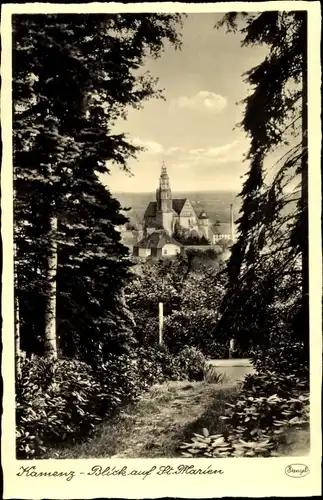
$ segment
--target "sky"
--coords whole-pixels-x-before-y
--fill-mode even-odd
[[[237,105],[251,90],[244,81],[243,74],[263,60],[266,51],[263,47],[240,48],[241,34],[226,34],[225,28],[213,29],[215,23],[221,19],[222,14],[207,14],[189,14],[184,23],[182,34],[183,48],[179,51],[167,45],[159,60],[147,59],[146,66],[153,76],[159,78],[159,86],[163,88],[165,100],[153,99],[145,103],[142,110],[130,110],[126,121],[120,122],[116,128],[116,132],[126,132],[132,141],[147,148],[145,152],[139,153],[137,159],[129,162],[132,174],[131,178],[116,166],[112,167],[111,175],[104,176],[103,181],[113,192],[153,192],[157,187],[162,161],[166,163],[172,191],[181,191],[240,190],[248,164],[243,162],[243,155],[248,151],[248,141],[243,131],[235,127],[242,117],[243,105]]]

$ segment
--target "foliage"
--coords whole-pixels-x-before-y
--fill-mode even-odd
[[[183,369],[183,367],[179,365],[177,358],[172,355],[165,346],[154,345],[156,346],[140,347],[137,352],[138,358],[138,366],[140,377],[145,388],[156,383],[162,383],[169,380],[183,380],[187,379],[187,370]]]
[[[192,248],[188,248],[185,250],[186,258],[190,259],[191,265],[192,270],[203,270],[206,266],[211,267],[218,269],[220,266],[220,258],[222,251],[220,245],[217,249],[212,248],[198,249]]]
[[[226,25],[228,32],[240,31],[243,37],[242,46],[264,45],[267,50],[262,62],[244,75],[252,90],[244,101],[245,111],[241,126],[250,138],[250,147],[246,159],[249,163],[249,169],[241,192],[242,206],[238,222],[238,240],[232,249],[232,254],[227,268],[228,286],[221,308],[222,316],[218,326],[221,333],[229,335],[234,331],[238,341],[246,347],[261,345],[269,348],[275,338],[294,338],[303,345],[303,361],[308,362],[308,288],[307,173],[307,122],[306,99],[307,92],[306,53],[307,19],[304,12],[276,12],[245,14],[230,13],[224,17],[217,27]],[[275,165],[270,165],[268,155],[273,152],[281,156]]]
[[[173,236],[175,240],[184,245],[209,245],[209,241],[203,235],[201,236],[194,230],[187,229],[182,227],[176,224],[175,229]]]
[[[304,348],[303,344],[285,336],[282,338],[271,342],[267,349],[255,348],[252,352],[252,362],[257,372],[265,374],[279,371],[279,374],[286,377],[291,376],[296,377],[301,387],[308,387],[309,381],[309,365],[307,359],[304,359]]]
[[[233,243],[232,240],[230,240],[222,238],[222,239],[217,240],[217,245],[219,245],[222,249],[224,251],[231,247]]]
[[[270,451],[274,444],[268,439],[266,440],[246,442],[240,439],[230,436],[225,436],[222,434],[216,434],[210,435],[207,429],[203,428],[203,434],[194,433],[194,437],[192,437],[191,442],[183,443],[180,448],[183,450],[182,455],[187,458],[202,457],[222,458],[239,457],[259,457],[270,456]]]
[[[308,424],[309,414],[309,396],[305,381],[294,375],[282,375],[271,371],[262,375],[256,374],[247,376],[242,389],[234,404],[226,403],[227,409],[220,418],[226,423],[225,433],[210,436],[208,430],[204,429],[203,435],[194,434],[190,442],[182,444],[181,449],[185,450],[182,454],[187,457],[197,456],[216,457],[263,457],[270,456],[272,452],[283,439],[287,429],[292,428],[300,428]]]
[[[132,344],[132,322],[126,318],[128,313],[126,305],[122,300],[122,289],[129,276],[128,250],[120,243],[120,234],[115,228],[128,222],[120,212],[120,205],[101,182],[101,175],[111,173],[114,164],[127,171],[127,162],[139,149],[123,134],[112,133],[116,121],[125,118],[129,108],[137,109],[150,97],[161,97],[156,80],[148,73],[141,72],[146,56],[159,57],[166,41],[176,48],[181,44],[176,28],[182,23],[179,15],[158,14],[140,15],[103,15],[81,14],[77,15],[53,15],[13,16],[13,119],[15,214],[15,284],[19,305],[21,348],[29,353],[45,354],[45,311],[52,305],[49,282],[49,255],[55,242],[58,259],[56,283],[57,297],[57,336],[61,355],[80,359],[95,364],[116,349],[126,351]],[[57,232],[51,229],[51,221],[56,218],[58,222]]]
[[[36,356],[23,362],[21,374],[17,379],[16,394],[16,413],[17,421],[16,434],[18,458],[35,458],[40,456],[52,445],[68,443],[73,443],[90,435],[98,422],[119,412],[121,408],[137,400],[140,394],[154,384],[172,380],[202,380],[206,358],[196,349],[185,349],[177,356],[173,356],[166,347],[156,346],[157,347],[140,348],[131,354],[112,354],[94,368],[85,363],[74,360],[54,360]]]
[[[169,348],[174,352],[180,351],[183,346],[189,346],[198,348],[211,357],[216,350],[214,340],[214,331],[216,327],[218,319],[218,315],[206,308],[206,306],[196,310],[191,310],[188,308],[182,311],[176,311],[165,318],[164,333],[165,342]]]
[[[166,346],[158,346],[141,348],[137,351],[138,359],[138,366],[140,379],[142,380],[145,388],[152,384],[165,382],[171,380],[175,381],[182,380],[198,381],[202,380],[205,369],[205,358],[203,354],[196,349],[187,347],[182,349],[177,355],[172,354]]]
[[[218,351],[219,338],[216,342],[215,332],[218,319],[220,303],[224,292],[224,282],[216,268],[206,265],[195,268],[193,264],[193,257],[191,255],[179,258],[171,262],[160,262],[142,267],[127,289],[127,300],[135,319],[136,325],[134,329],[138,342],[142,345],[149,344],[154,345],[158,337],[158,303],[163,301],[164,309],[164,337],[165,343],[172,352],[177,353],[185,346],[195,347],[207,354]]]
[[[206,359],[202,352],[197,349],[193,347],[185,346],[187,347],[182,348],[179,353],[175,360],[183,371],[187,374],[188,380],[192,381],[195,380],[199,381],[203,380],[206,366]]]
[[[95,375],[100,385],[100,392],[97,396],[100,401],[101,406],[100,410],[102,415],[106,416],[110,416],[119,411],[120,408],[136,400],[142,389],[142,383],[137,366],[137,357],[133,354],[122,354],[118,355],[110,354],[103,363],[95,368]]]
[[[204,381],[208,383],[221,384],[221,385],[232,381],[232,379],[228,374],[224,372],[218,371],[217,367],[214,366],[210,364],[207,364],[204,371]]]
[[[21,377],[17,380],[16,395],[16,408],[17,428],[16,433],[18,458],[32,458],[38,456],[51,443],[59,441],[71,440],[74,442],[85,434],[91,432],[96,424],[100,419],[98,415],[98,403],[97,394],[101,391],[90,367],[80,362],[73,360],[65,360],[44,362],[42,358],[35,358],[28,360],[23,364]]]
[[[269,374],[265,376],[253,377],[251,376],[234,407],[230,407],[230,415],[221,417],[227,419],[230,425],[241,439],[248,440],[266,438],[270,437],[272,439],[284,432],[288,426],[301,426],[308,422],[308,414],[309,394],[300,393],[300,388],[295,388],[295,381],[289,377],[278,376],[273,374]]]

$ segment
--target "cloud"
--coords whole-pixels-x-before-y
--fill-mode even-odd
[[[159,155],[163,153],[164,149],[162,145],[154,141],[147,140],[143,140],[139,138],[134,138],[132,142],[135,146],[139,146],[145,148],[144,152],[153,155]]]
[[[180,153],[185,151],[184,148],[177,146],[172,146],[174,147],[170,147],[165,150],[165,154],[169,155],[176,154]]]
[[[193,149],[189,150],[189,154],[195,157],[212,158],[218,158],[222,156],[227,155],[232,156],[232,153],[234,153],[234,156],[241,155],[243,151],[243,145],[238,141],[233,141],[235,142],[225,144],[220,146],[204,148]]]
[[[218,94],[208,91],[199,91],[196,95],[188,97],[189,96],[180,96],[176,101],[178,107],[183,108],[194,109],[198,110],[205,109],[210,112],[214,113],[218,113],[224,110],[228,103],[226,98]]]
[[[132,143],[136,146],[144,147],[143,153],[151,155],[167,156],[171,156],[178,155],[183,153],[187,153],[183,147],[179,146],[164,147],[163,145],[155,141],[137,138],[132,139]]]
[[[153,140],[141,139],[137,137],[132,142],[136,145],[144,147],[145,149],[142,154],[151,158],[149,161],[156,161],[160,163],[164,159],[169,166],[179,170],[201,168],[209,168],[210,166],[221,165],[229,163],[242,163],[243,159],[243,155],[247,149],[247,145],[245,141],[236,140],[232,142],[216,146],[211,146],[203,148],[187,149],[181,146],[171,146],[167,147]]]

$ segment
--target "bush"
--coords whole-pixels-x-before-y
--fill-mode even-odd
[[[141,378],[146,387],[156,383],[160,383],[171,380],[202,380],[205,368],[205,358],[203,354],[195,348],[187,347],[183,349],[176,355],[171,353],[166,346],[153,346],[155,347],[141,348],[138,351],[139,361],[139,370]]]
[[[146,388],[153,384],[160,383],[169,380],[182,380],[187,378],[187,374],[178,363],[176,358],[168,351],[167,347],[156,345],[154,346],[149,346],[145,348],[140,348],[137,350],[139,375],[144,388]]]
[[[66,360],[50,361],[35,357],[31,360],[27,360],[23,365],[21,377],[17,380],[16,401],[17,439],[17,458],[34,458],[46,450],[47,446],[58,441],[75,440],[94,429],[95,424],[100,420],[98,416],[97,392],[100,392],[100,388],[93,375],[91,368],[87,364],[72,360]]]
[[[296,342],[288,337],[271,342],[271,345],[265,348],[255,348],[252,353],[253,364],[258,372],[265,373],[279,371],[280,374],[293,374],[298,378],[304,380],[309,380],[309,365],[308,354],[304,346],[301,342]]]
[[[143,388],[147,388],[151,385],[157,383],[162,383],[171,380],[202,380],[204,375],[206,361],[204,356],[201,352],[194,348],[186,347],[180,351],[177,355],[173,355],[166,346],[155,345],[154,347],[150,346],[146,348],[139,348],[137,351],[139,376],[142,381]]]
[[[273,450],[283,443],[286,432],[289,428],[299,429],[308,425],[309,417],[309,386],[307,365],[304,359],[304,347],[297,343],[279,342],[266,351],[262,350],[254,351],[254,364],[256,368],[256,374],[247,375],[235,404],[226,403],[227,409],[220,418],[226,423],[226,433],[209,436],[206,428],[202,435],[194,434],[190,442],[184,443],[181,447],[183,455],[187,457],[199,456],[210,457],[244,457],[270,456]]]
[[[138,373],[138,361],[135,355],[124,354],[117,356],[110,354],[104,363],[98,366],[96,370],[96,377],[100,385],[100,392],[97,397],[101,400],[101,413],[106,416],[114,414],[120,407],[136,400],[142,389],[141,377]]]
[[[179,365],[190,381],[194,380],[198,381],[203,380],[206,367],[206,359],[203,353],[196,348],[187,346],[182,349],[179,353],[177,357],[177,361]]]
[[[90,435],[99,421],[116,413],[123,406],[135,401],[143,390],[147,389],[153,384],[171,380],[200,380],[203,376],[205,358],[200,352],[191,348],[183,349],[178,356],[172,355],[164,345],[138,349],[132,354],[112,355],[103,363],[96,366],[95,370],[86,364],[75,360],[49,360],[37,357],[23,362],[21,375],[17,381],[16,396],[17,436],[17,458],[35,458],[41,456],[49,447],[66,442],[74,442]]]
[[[194,434],[190,442],[184,443],[179,447],[183,450],[182,455],[188,458],[199,457],[225,458],[234,457],[259,457],[270,456],[270,452],[273,447],[273,444],[270,439],[266,439],[246,442],[232,435],[227,437],[223,434],[218,434],[210,435],[207,429],[203,429],[203,435],[195,433]]]
[[[18,458],[34,458],[45,452],[47,448],[60,442],[73,442],[91,434],[97,423],[107,416],[111,416],[122,406],[135,400],[143,389],[143,384],[138,372],[137,360],[134,355],[123,354],[118,356],[113,355],[104,363],[97,366],[95,371],[85,363],[74,360],[59,360],[51,361],[36,357],[27,361],[23,364],[21,377],[17,380],[16,402],[17,424],[17,449]]]
[[[206,344],[206,351],[209,358],[214,359],[227,359],[229,355],[229,348],[228,343],[220,343],[213,340],[210,341],[210,342]]]
[[[172,353],[179,353],[180,350],[187,346],[188,346],[201,350],[205,355],[209,355],[209,351],[214,342],[214,332],[218,319],[218,314],[204,307],[199,310],[193,310],[189,309],[180,311],[176,311],[166,317],[164,326],[165,330],[164,334],[165,342]]]
[[[304,388],[297,385],[297,378],[293,375],[288,376],[275,374],[267,374],[263,375],[251,375],[247,376],[244,386],[234,405],[226,402],[227,410],[220,418],[226,422],[226,432],[224,433],[210,436],[206,428],[202,435],[194,434],[190,442],[183,443],[181,447],[183,456],[188,457],[198,456],[211,457],[249,457],[270,456],[273,450],[282,442],[287,429],[291,428],[298,429],[308,424],[309,414],[309,394],[304,392]]]
[[[229,408],[227,415],[222,416],[222,419],[226,419],[239,438],[249,441],[256,437],[259,438],[277,437],[283,433],[287,427],[302,426],[308,422],[308,413],[309,395],[295,390],[290,392],[280,389],[276,385],[276,392],[271,391],[272,384],[271,380],[264,384],[264,377],[271,378],[268,374],[260,379],[255,377],[247,382],[254,384],[249,388],[245,387],[237,401],[235,406],[228,404]]]

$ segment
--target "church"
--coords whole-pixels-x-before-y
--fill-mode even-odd
[[[186,229],[191,233],[200,237],[204,236],[212,245],[218,239],[211,227],[213,223],[204,210],[199,214],[196,213],[189,199],[185,198],[172,198],[172,193],[166,167],[163,163],[159,180],[159,186],[156,192],[156,201],[150,201],[144,214],[143,228],[146,235],[162,229],[166,231],[169,235],[173,234],[176,228]]]

